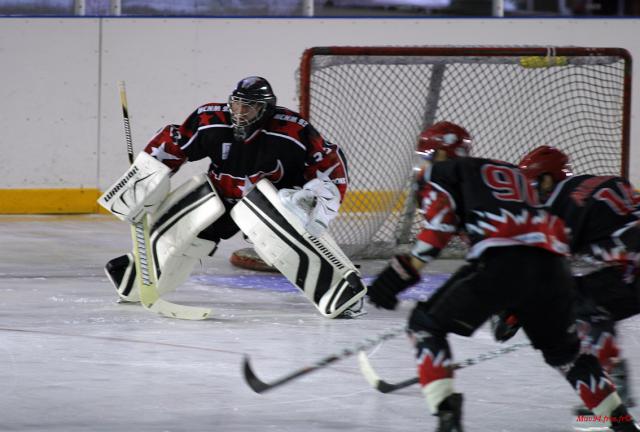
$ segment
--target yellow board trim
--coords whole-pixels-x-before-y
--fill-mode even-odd
[[[340,213],[365,213],[382,212],[386,213],[391,212],[402,211],[407,195],[407,191],[379,190],[348,190],[340,207]]]
[[[102,193],[97,189],[78,188],[76,189],[0,189],[0,214],[90,214],[94,213],[109,214],[106,210],[99,206],[96,201]],[[340,208],[340,213],[367,213],[401,211],[407,194],[406,192],[394,191],[349,190]]]
[[[105,211],[99,211],[99,206],[96,201],[101,194],[98,189],[80,188],[75,189],[0,189],[0,214],[69,214],[92,213],[105,213]]]

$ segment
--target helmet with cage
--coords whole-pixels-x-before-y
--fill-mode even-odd
[[[276,97],[268,81],[264,78],[256,76],[250,76],[239,81],[229,98],[228,104],[232,123],[234,130],[234,137],[239,141],[245,141],[249,140],[260,130],[275,111],[276,103]]]
[[[447,121],[440,121],[424,129],[419,136],[416,152],[421,158],[432,160],[438,151],[442,153],[446,154],[447,158],[452,158],[470,156],[472,141],[470,134],[466,129],[454,123]]]

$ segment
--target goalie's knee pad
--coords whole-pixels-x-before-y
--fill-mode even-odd
[[[218,242],[198,238],[198,234],[218,219],[225,211],[224,205],[205,174],[194,177],[180,186],[168,196],[150,220],[151,231],[150,235],[151,247],[157,279],[157,290],[161,294],[173,291],[188,278],[193,268],[200,259],[213,254]],[[129,255],[111,260],[107,265],[107,274],[117,290],[120,297],[127,301],[139,301],[139,286],[135,278],[135,267],[133,263],[133,255]]]
[[[267,180],[262,179],[257,186],[235,205],[231,211],[231,216],[243,232],[252,242],[257,253],[266,263],[275,267],[292,283],[302,291],[324,316],[333,319],[359,301],[366,293],[366,288],[357,269],[328,235],[317,237],[310,235],[304,228],[298,218],[282,205],[275,187]]]

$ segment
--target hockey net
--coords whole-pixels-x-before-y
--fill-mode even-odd
[[[468,128],[474,139],[473,155],[517,163],[530,149],[543,144],[556,146],[569,153],[575,173],[627,175],[630,101],[631,57],[626,50],[617,48],[539,47],[322,47],[305,50],[300,67],[300,111],[327,139],[343,147],[348,160],[350,185],[338,217],[331,223],[330,232],[351,258],[382,258],[408,247],[417,231],[419,219],[409,193],[416,137],[425,126],[439,120],[449,120]],[[457,243],[452,253],[465,248]]]

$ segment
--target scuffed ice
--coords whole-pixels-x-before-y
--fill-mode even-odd
[[[417,387],[386,395],[373,391],[361,375],[355,358],[349,358],[260,396],[246,386],[239,371],[243,355],[249,354],[258,377],[268,382],[363,340],[404,324],[415,299],[427,298],[461,262],[442,261],[431,264],[423,282],[405,293],[398,310],[393,312],[367,307],[368,314],[357,320],[328,320],[320,316],[299,291],[278,275],[256,273],[231,267],[227,260],[232,251],[248,245],[238,237],[223,243],[213,259],[204,261],[187,282],[168,298],[178,303],[213,307],[213,318],[202,322],[180,321],[153,315],[135,304],[119,304],[102,270],[104,262],[130,249],[129,227],[109,217],[95,216],[0,216],[0,393],[0,430],[41,432],[190,431],[240,432],[267,430],[281,432],[407,432],[435,430],[435,424]],[[569,410],[578,402],[571,388],[529,348],[459,371],[456,389],[465,393],[466,432],[557,432],[570,430],[574,419]],[[397,337],[369,351],[371,362],[385,380],[399,381],[415,375],[413,351],[405,337]],[[633,390],[640,393],[640,320],[633,318],[620,324],[623,354],[631,360]],[[498,348],[485,326],[470,339],[451,337],[451,344],[456,361]],[[385,265],[385,261],[360,262],[363,275],[369,280]],[[519,333],[513,342],[526,340]]]

